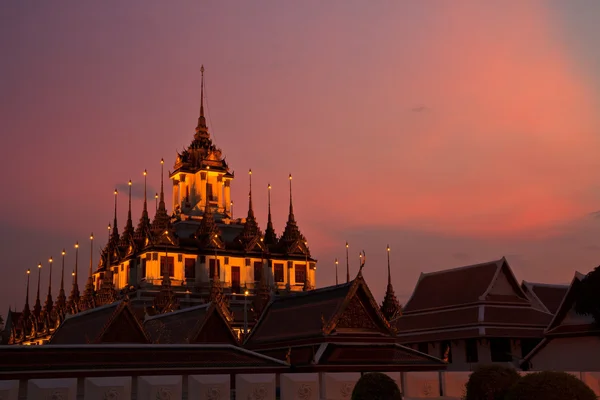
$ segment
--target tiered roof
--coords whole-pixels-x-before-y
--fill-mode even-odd
[[[550,313],[535,307],[519,285],[506,259],[436,272],[421,274],[413,294],[404,307],[402,316],[392,321],[401,342],[410,343],[480,337],[499,337],[530,338],[541,337],[544,329],[552,317]]]
[[[545,310],[552,314],[556,313],[561,303],[569,288],[569,285],[557,285],[540,283],[536,283],[523,281],[521,286],[523,290],[532,300],[536,302]]]

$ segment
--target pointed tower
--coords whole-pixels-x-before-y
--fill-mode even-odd
[[[40,300],[40,291],[41,271],[42,266],[41,261],[38,265],[38,280],[37,289],[36,300],[35,304],[33,308],[33,314],[37,319],[40,316],[42,308]]]
[[[388,244],[387,249],[388,277],[388,281],[385,296],[383,302],[381,306],[381,311],[388,321],[400,316],[402,313],[402,308],[398,300],[395,295],[391,280],[390,253],[390,248]]]
[[[30,280],[30,276],[31,272],[29,268],[27,271],[27,278],[26,295],[24,308],[21,315],[25,320],[29,320],[28,319],[31,314],[29,303],[29,296]]]
[[[160,291],[153,301],[153,305],[155,309],[158,313],[164,313],[173,311],[178,308],[178,302],[176,298],[172,287],[168,268],[162,268],[162,279]]]
[[[204,82],[204,66],[201,70],[200,113],[193,139],[188,148],[177,154],[173,172],[168,175],[173,182],[173,212],[177,218],[184,220],[190,217],[201,217],[208,202],[213,209],[214,218],[219,221],[231,217],[231,198],[230,187],[234,176],[230,171],[221,150],[213,142],[209,133],[204,112],[205,91]]]
[[[65,258],[66,252],[64,248],[61,253],[62,257],[61,277],[61,281],[60,288],[59,292],[55,306],[56,309],[61,312],[64,312],[66,307],[67,299],[66,301],[66,296],[64,288],[64,272]]]
[[[43,314],[49,316],[51,313],[53,309],[52,286],[51,287],[52,280],[52,273],[53,259],[51,256],[49,259],[49,282],[48,291],[45,303],[44,305]]]
[[[277,237],[274,229],[272,221],[271,208],[271,186],[272,185],[268,184],[268,220],[264,238],[264,242],[267,246],[271,247],[277,244]]]
[[[128,215],[126,225],[123,232],[122,237],[121,235],[120,246],[125,249],[131,242],[135,233],[132,221],[131,199],[132,197],[132,182],[130,179],[128,183],[129,188],[128,201]]]
[[[143,173],[144,179],[144,197],[143,210],[137,227],[134,233],[134,239],[138,241],[142,242],[150,236],[150,220],[148,215],[147,204],[147,172],[145,169]]]
[[[153,223],[152,224],[152,230],[155,234],[163,232],[171,227],[169,215],[167,213],[164,198],[164,189],[163,178],[164,170],[163,172],[164,164],[164,159],[161,159],[161,180],[160,199]]]
[[[80,294],[78,286],[78,253],[79,245],[77,241],[74,247],[75,247],[75,268],[72,274],[73,279],[71,292],[67,302],[67,311],[71,313],[77,313],[80,301]]]
[[[258,289],[256,290],[254,298],[252,302],[252,308],[254,312],[255,319],[258,320],[269,302],[271,297],[271,290],[268,284],[265,271],[263,267],[258,287]]]
[[[117,213],[117,205],[118,195],[118,191],[115,187],[114,194],[114,218],[112,227],[112,231],[110,239],[111,248],[114,249],[112,250],[117,249],[120,241],[119,232],[118,234]]]
[[[95,295],[93,279],[93,249],[94,237],[93,232],[90,236],[90,260],[88,277],[85,288],[84,292],[80,300],[80,309],[83,310],[90,309],[95,307],[94,299]]]
[[[223,290],[222,285],[220,280],[218,264],[215,256],[215,266],[213,269],[213,273],[212,277],[210,290],[209,301],[217,303],[221,303],[223,300]]]
[[[279,243],[283,246],[283,250],[287,252],[296,244],[300,244],[305,242],[305,238],[301,233],[298,227],[294,216],[293,207],[292,184],[292,176],[290,173],[289,177],[289,181],[290,199],[288,220],[286,226],[282,235],[279,241]],[[307,250],[305,246],[305,251],[308,252],[308,248]]]
[[[244,224],[243,229],[236,239],[241,245],[245,250],[249,251],[261,240],[262,234],[256,220],[253,209],[252,196],[252,170],[249,170],[249,201],[248,212],[246,220]]]

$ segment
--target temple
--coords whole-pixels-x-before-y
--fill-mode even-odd
[[[147,195],[147,170],[143,172],[144,202],[137,226],[133,222],[131,193],[133,182],[129,181],[127,220],[120,234],[117,213],[119,191],[114,190],[114,214],[109,225],[106,245],[102,248],[99,263],[94,264],[94,243],[98,238],[90,234],[90,260],[84,286],[80,292],[79,243],[75,248],[75,257],[70,294],[67,298],[64,280],[65,268],[65,254],[63,250],[61,286],[57,301],[53,303],[50,286],[44,308],[40,301],[41,263],[38,269],[36,300],[33,309],[29,309],[29,282],[24,312],[8,311],[10,330],[5,342],[20,344],[46,344],[55,330],[68,316],[128,299],[130,308],[140,321],[145,317],[210,303],[216,304],[238,337],[252,328],[271,296],[315,289],[316,280],[316,260],[311,255],[308,244],[297,223],[293,208],[292,174],[289,178],[289,211],[284,231],[279,235],[274,231],[271,212],[271,184],[268,185],[268,220],[264,232],[255,217],[252,195],[252,170],[248,174],[248,206],[246,217],[233,217],[231,190],[235,176],[221,151],[212,141],[204,113],[204,67],[202,70],[199,118],[190,145],[177,153],[172,172],[164,171],[164,160],[161,160],[160,192],[156,199],[156,210],[149,210]],[[171,183],[163,182],[166,174]],[[171,186],[172,194],[165,193]]]

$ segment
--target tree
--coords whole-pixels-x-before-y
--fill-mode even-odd
[[[354,388],[351,395],[351,400],[402,400],[402,395],[398,386],[394,380],[387,375],[377,372],[365,374],[359,379]]]
[[[598,266],[584,277],[581,281],[575,299],[575,311],[581,315],[591,315],[597,324],[600,324],[600,266]]]
[[[506,395],[505,400],[593,400],[597,399],[592,389],[588,387],[585,383],[576,377],[568,373],[551,371],[545,371],[528,374],[521,378],[515,385],[511,387]]]

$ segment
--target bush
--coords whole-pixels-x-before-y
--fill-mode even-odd
[[[525,375],[522,379],[511,388],[507,394],[506,400],[536,400],[540,399],[547,400],[596,400],[597,398],[593,391],[584,382],[572,375],[564,372],[543,371]]]
[[[511,387],[521,379],[520,375],[514,369],[507,367],[494,365],[482,366],[476,369],[470,376],[466,386],[466,393],[465,400],[503,400],[506,394]]]
[[[352,392],[351,400],[402,400],[402,395],[398,386],[394,380],[387,375],[378,372],[364,374],[357,382]]]

